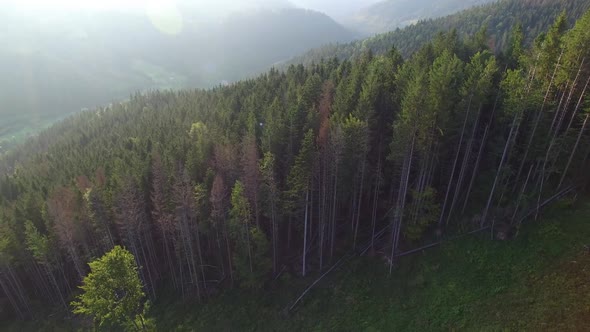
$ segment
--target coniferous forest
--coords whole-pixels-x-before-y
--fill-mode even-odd
[[[369,38],[347,43],[335,43],[312,49],[288,62],[295,64],[302,63],[306,65],[319,61],[323,58],[336,57],[340,59],[359,58],[368,48],[376,54],[386,54],[393,44],[403,57],[408,57],[436,37],[439,32],[455,30],[461,39],[477,34],[481,29],[485,29],[490,46],[496,51],[503,50],[508,47],[512,28],[515,24],[521,24],[523,28],[525,45],[530,45],[539,34],[545,32],[552,23],[557,15],[564,11],[568,12],[568,23],[572,24],[590,8],[590,2],[583,0],[501,0],[469,8],[454,14],[438,18],[422,20],[405,28],[377,34]],[[384,11],[378,13],[386,18],[390,12]],[[395,11],[391,19],[395,21]],[[444,1],[448,4],[453,1]],[[432,9],[422,9],[427,11]]]
[[[462,234],[481,232],[493,239],[514,238],[523,224],[538,218],[547,204],[567,194],[587,191],[590,178],[590,92],[590,11],[571,26],[565,12],[528,47],[522,25],[512,25],[504,52],[491,48],[485,29],[465,39],[453,31],[440,34],[405,59],[395,47],[380,56],[367,51],[353,60],[328,59],[306,67],[294,64],[283,72],[273,69],[259,77],[208,90],[162,91],[133,95],[127,101],[71,116],[0,159],[0,294],[9,299],[13,318],[29,319],[40,306],[60,307],[67,313],[91,262],[120,244],[133,254],[146,296],[153,301],[169,292],[186,301],[206,302],[224,288],[260,289],[283,273],[300,276],[326,271],[348,255],[382,256],[389,274],[399,266],[399,256],[437,241]]]

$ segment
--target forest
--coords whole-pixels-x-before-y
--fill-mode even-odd
[[[382,33],[409,26],[421,20],[446,16],[468,8],[492,2],[494,0],[444,0],[435,2],[431,2],[427,0],[410,1],[406,0],[388,0],[384,1],[380,1],[358,11],[349,17],[345,22],[358,30],[369,34]]]
[[[556,17],[564,10],[568,13],[568,21],[571,25],[590,8],[590,3],[586,0],[565,0],[561,1],[549,0],[500,0],[483,5],[469,8],[457,13],[444,17],[422,20],[414,24],[385,33],[381,33],[368,38],[348,43],[335,43],[312,49],[301,55],[290,60],[288,64],[302,64],[307,65],[335,57],[341,60],[358,58],[369,49],[375,54],[384,54],[388,52],[393,44],[405,59],[434,39],[438,33],[455,29],[461,39],[472,36],[485,26],[490,50],[497,55],[504,51],[508,47],[512,27],[516,24],[522,25],[525,39],[525,45],[530,46],[536,37],[547,30],[551,25]],[[380,15],[388,15],[386,11]]]
[[[515,237],[524,223],[538,218],[546,205],[568,194],[585,192],[588,188],[590,106],[587,92],[590,78],[590,11],[571,24],[565,11],[528,46],[523,25],[512,25],[504,52],[494,54],[485,27],[467,39],[454,30],[439,34],[406,59],[395,46],[382,55],[367,50],[352,60],[333,58],[307,66],[291,65],[285,72],[273,69],[255,78],[207,90],[158,91],[130,96],[130,100],[70,116],[0,159],[0,298],[7,298],[12,319],[29,319],[48,307],[65,316],[92,261],[119,245],[126,248],[134,257],[146,296],[152,301],[172,292],[182,301],[204,304],[225,288],[262,289],[270,281],[288,273],[295,278],[327,271],[346,255],[367,255],[384,259],[387,274],[400,267],[399,258],[404,253],[456,235],[482,232],[497,240]]]

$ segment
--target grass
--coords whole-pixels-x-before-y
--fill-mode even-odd
[[[268,292],[229,291],[210,301],[206,306],[161,304],[156,306],[156,318],[160,330],[194,331],[203,330],[247,330],[373,331],[508,330],[512,331],[567,330],[582,330],[590,325],[590,254],[583,246],[590,243],[590,203],[584,203],[573,209],[562,206],[552,207],[541,222],[530,221],[515,241],[489,241],[489,233],[466,238],[402,259],[397,270],[389,277],[385,264],[379,259],[357,259],[345,264],[312,290],[296,310],[287,317],[281,312],[308,284],[301,281],[290,288],[284,280]]]
[[[295,279],[286,275],[263,291],[228,290],[210,300],[206,305],[180,303],[177,298],[160,299],[153,307],[153,315],[159,331],[247,331],[256,330],[279,331],[291,330],[312,331],[437,331],[445,330],[486,331],[543,331],[547,330],[576,331],[587,329],[590,325],[590,252],[583,246],[590,244],[590,200],[573,207],[558,203],[545,213],[542,221],[528,221],[518,238],[510,241],[489,241],[489,233],[468,237],[400,259],[398,267],[390,277],[383,261],[377,258],[358,258],[343,265],[318,284],[291,314],[287,315],[282,310],[294,300],[313,279]],[[9,330],[62,330],[64,323],[47,321],[3,327]]]

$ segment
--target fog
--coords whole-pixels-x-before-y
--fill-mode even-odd
[[[198,8],[201,16],[211,18],[219,18],[235,12],[258,8],[278,8],[295,7],[309,9],[322,12],[336,19],[341,19],[351,15],[357,11],[380,1],[381,0],[250,0],[246,1],[240,0],[136,0],[51,0],[5,0],[0,2],[5,8],[11,7],[31,13],[50,12],[60,12],[76,10],[109,11],[140,12],[150,8],[161,6],[173,6]]]
[[[383,1],[384,0],[291,0],[293,4],[299,7],[312,9],[323,12],[338,20],[342,20],[352,15],[356,12],[373,4]]]
[[[126,99],[133,93],[159,89],[207,88],[250,77],[282,64],[310,49],[330,43],[348,42],[374,32],[349,18],[380,1],[373,0],[119,0],[0,0],[0,20],[3,24],[0,35],[0,145],[7,146],[7,140],[18,141],[73,112],[88,109]],[[409,0],[389,0],[399,4]]]
[[[88,1],[78,0],[0,0],[0,21],[4,22],[0,34],[0,145],[5,147],[80,109],[90,109],[128,98],[131,93],[160,89],[206,88],[253,76],[310,49],[331,42],[345,42],[357,36],[325,14],[299,9],[312,4],[304,1],[268,0],[239,1],[235,0],[195,1],[181,0],[177,1],[113,0]],[[314,3],[313,9],[328,8],[330,1]]]

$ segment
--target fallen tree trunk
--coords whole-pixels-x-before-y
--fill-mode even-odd
[[[351,251],[343,256],[329,269],[309,285],[297,299],[288,307],[283,310],[287,314],[292,311],[313,288],[316,285],[331,272],[343,264],[349,259],[354,256],[354,251]],[[446,243],[474,234],[484,231],[490,228],[490,226],[486,226],[445,240],[441,240],[424,246],[395,254],[395,258],[406,256]],[[525,220],[532,215],[539,209],[571,192],[577,187],[571,186],[559,192],[547,199],[537,207],[532,208],[528,213],[518,220],[518,224],[520,224]],[[359,254],[359,256],[364,255],[371,246],[371,240],[369,240],[365,248]],[[389,226],[387,226],[376,234],[376,238],[378,238],[386,231]]]

